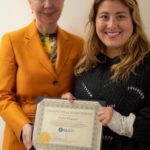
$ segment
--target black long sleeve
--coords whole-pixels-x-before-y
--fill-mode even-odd
[[[75,78],[75,83],[74,94],[77,99],[90,100],[90,101],[94,100],[98,100],[98,101],[102,100],[106,101],[106,105],[113,106],[113,108],[117,111],[123,115],[129,115],[129,113],[133,113],[137,116],[133,127],[134,129],[133,136],[130,138],[123,136],[121,136],[113,132],[109,128],[104,128],[103,133],[103,142],[102,150],[109,150],[113,149],[118,150],[150,150],[150,79],[149,81],[150,73],[150,56],[148,55],[140,65],[136,68],[135,73],[131,73],[127,81],[115,82],[111,80],[111,66],[120,60],[117,58],[111,59],[107,58],[105,63],[102,64],[100,63],[94,68],[90,70]],[[141,147],[138,149],[136,148]]]

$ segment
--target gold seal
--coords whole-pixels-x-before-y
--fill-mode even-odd
[[[42,132],[39,136],[39,142],[42,144],[48,144],[49,143],[51,138],[49,133],[45,132]]]

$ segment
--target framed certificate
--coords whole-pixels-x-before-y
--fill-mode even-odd
[[[97,109],[102,106],[97,102],[85,101],[75,100],[72,104],[70,103],[66,100],[59,99],[55,99],[39,97],[35,116],[35,120],[33,134],[33,144],[36,150],[100,150],[101,140],[102,129],[102,125],[99,121],[97,115]]]

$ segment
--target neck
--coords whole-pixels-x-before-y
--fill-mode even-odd
[[[57,23],[55,24],[50,24],[44,25],[41,23],[37,21],[36,20],[36,25],[39,32],[43,34],[51,34],[56,33],[57,29]]]
[[[121,51],[120,49],[114,49],[116,48],[112,49],[107,48],[107,49],[104,50],[105,55],[109,57],[109,58],[113,58],[120,55]]]

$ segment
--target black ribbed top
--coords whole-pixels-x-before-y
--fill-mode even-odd
[[[137,114],[135,123],[134,124],[134,133],[132,139],[126,137],[120,136],[114,133],[107,128],[104,128],[102,150],[143,150],[150,150],[150,56],[145,57],[144,61],[135,70],[136,74],[131,73],[129,79],[125,82],[126,81],[115,82],[110,79],[111,75],[111,71],[110,70],[111,66],[119,61],[118,56],[112,59],[108,58],[103,55],[99,55],[98,58],[101,59],[105,58],[105,63],[101,64],[101,63],[97,64],[96,68],[90,70],[86,72],[81,76],[75,78],[75,85],[74,94],[77,99],[90,100],[90,101],[94,100],[98,100],[98,101],[102,100],[106,101],[107,105],[113,106],[115,110],[119,112],[123,115],[127,115],[132,112]],[[146,144],[142,143],[146,141]],[[138,149],[137,147],[141,147]],[[139,146],[138,145],[143,145]]]

